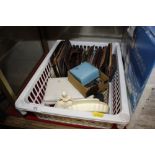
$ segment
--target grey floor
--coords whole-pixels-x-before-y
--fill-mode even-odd
[[[2,69],[4,74],[15,92],[16,93],[18,92],[24,81],[35,65],[38,60],[39,60],[43,53],[42,47],[40,42],[38,41],[23,41],[16,43],[16,45],[12,48],[9,50],[10,54],[6,57],[5,61],[2,66]]]

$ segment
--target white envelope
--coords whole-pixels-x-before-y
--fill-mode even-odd
[[[68,78],[49,78],[47,85],[47,86],[43,100],[43,102],[53,102],[58,100],[61,96],[63,91],[65,91],[71,98],[76,99],[81,99],[85,97],[68,81]]]

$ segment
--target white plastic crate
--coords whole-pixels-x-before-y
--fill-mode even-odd
[[[84,126],[104,128],[110,128],[113,124],[117,124],[117,127],[122,128],[127,125],[130,119],[129,107],[128,105],[126,87],[121,52],[119,43],[112,43],[112,50],[113,54],[116,54],[117,62],[117,70],[113,78],[111,83],[109,83],[109,100],[110,112],[102,117],[97,117],[92,114],[92,112],[86,112],[78,111],[63,109],[52,107],[45,106],[42,102],[43,98],[46,88],[47,82],[49,77],[55,77],[50,60],[51,56],[58,44],[59,44],[60,40],[58,40],[54,45],[33,76],[27,85],[18,98],[15,104],[16,108],[23,114],[26,114],[27,111],[34,112],[39,118],[49,120],[66,123],[71,124],[76,124]],[[94,46],[99,46],[103,47],[108,45],[108,43],[92,42],[75,41],[71,41],[71,45],[87,46],[85,47],[96,45]]]

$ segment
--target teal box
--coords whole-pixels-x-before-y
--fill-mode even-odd
[[[84,62],[70,70],[70,73],[78,80],[84,85],[88,84],[89,83],[99,77],[99,70],[94,66],[87,62]]]

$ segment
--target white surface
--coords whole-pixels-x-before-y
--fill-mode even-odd
[[[102,122],[112,123],[125,125],[129,123],[130,118],[129,107],[127,99],[126,86],[123,66],[122,57],[119,43],[112,43],[113,51],[116,55],[118,63],[119,77],[120,77],[119,81],[120,85],[121,103],[121,109],[120,113],[115,115],[111,114],[105,114],[103,118],[94,117],[91,112],[86,112],[70,110],[48,107],[41,104],[31,103],[30,104],[27,98],[29,94],[35,86],[36,82],[39,78],[43,72],[50,60],[50,58],[54,51],[60,40],[54,44],[54,45],[42,63],[37,70],[32,78],[23,91],[18,98],[15,104],[16,108],[19,110],[35,112],[45,114],[60,116],[64,117],[77,118],[86,120],[90,120]],[[88,42],[80,41],[82,42],[76,41],[71,41],[72,44],[76,45],[80,45],[93,46],[91,45],[99,46],[103,46],[108,45],[108,43],[94,42]],[[109,94],[113,93],[110,90]],[[113,103],[108,103],[111,104]]]
[[[49,78],[48,81],[47,86],[44,97],[44,102],[51,102],[56,101],[62,96],[62,92],[64,91],[68,94],[67,95],[71,96],[71,98],[76,99],[80,99],[85,97],[76,89],[75,88],[68,80],[68,78]]]

